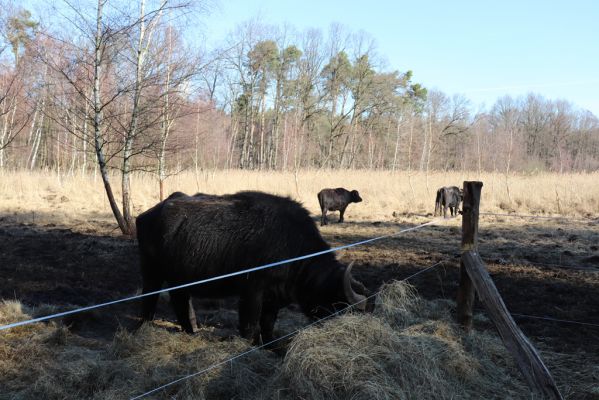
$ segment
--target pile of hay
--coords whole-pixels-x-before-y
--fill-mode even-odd
[[[111,342],[81,337],[71,332],[63,325],[55,323],[23,326],[0,333],[0,399],[128,399],[155,388],[183,376],[203,369],[252,348],[244,339],[233,337],[225,341],[210,329],[203,330],[197,335],[192,336],[175,331],[172,325],[163,322],[162,326],[144,325],[136,334],[120,329]],[[197,378],[190,379],[170,387],[150,398],[208,399],[231,398],[231,393],[249,394],[251,398],[261,392],[280,364],[280,357],[269,351],[255,351],[232,365],[228,364],[222,368],[216,368]],[[5,301],[0,303],[0,324],[29,319],[38,313],[17,302]]]
[[[208,399],[480,399],[531,398],[531,394],[501,342],[495,335],[477,332],[465,336],[450,320],[451,301],[422,301],[410,285],[399,282],[387,286],[381,294],[374,314],[347,314],[302,331],[293,339],[284,358],[270,351],[259,350],[193,378],[168,387],[150,398]],[[89,398],[94,399],[127,399],[236,355],[250,349],[249,343],[237,337],[223,338],[211,328],[205,328],[194,337],[167,329],[163,326],[147,325],[135,334],[122,330],[108,343],[79,336],[57,323],[29,325],[0,333],[0,398],[37,399]],[[0,325],[27,318],[37,313],[16,302],[2,302],[0,306]]]
[[[326,399],[481,399],[530,398],[530,392],[498,338],[479,333],[464,335],[449,320],[451,303],[442,301],[428,302],[418,297],[412,286],[400,282],[386,286],[378,300],[374,315],[354,314],[326,323],[323,327],[304,331],[295,338],[284,361],[282,377],[295,398]]]

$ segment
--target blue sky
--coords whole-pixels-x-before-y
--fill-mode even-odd
[[[427,88],[436,88],[449,94],[460,93],[472,100],[473,104],[491,106],[497,98],[506,94],[516,96],[533,91],[551,99],[563,98],[599,116],[599,1],[512,1],[374,1],[302,0],[298,1],[270,0],[221,0],[204,20],[205,34],[210,41],[219,41],[239,23],[257,17],[263,23],[282,26],[285,22],[299,29],[318,28],[326,33],[331,23],[336,22],[355,32],[362,30],[370,34],[376,40],[378,53],[386,57],[390,69],[414,70],[414,81],[423,83]]]

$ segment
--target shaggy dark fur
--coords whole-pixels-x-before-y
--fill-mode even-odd
[[[358,191],[356,190],[349,191],[343,188],[338,188],[334,189],[323,189],[317,194],[322,214],[321,219],[321,226],[327,224],[328,220],[326,216],[327,211],[339,211],[340,213],[339,223],[344,222],[344,213],[347,207],[351,203],[357,203],[362,201]]]
[[[165,281],[170,287],[328,249],[328,244],[324,241],[309,214],[300,204],[290,199],[259,192],[242,192],[232,195],[218,196],[199,194],[191,196],[178,192],[139,216],[136,220],[144,293],[160,289]],[[311,317],[322,317],[363,296],[356,295],[349,299],[343,283],[346,266],[338,262],[332,253],[286,265],[170,292],[171,302],[180,324],[185,331],[191,333],[197,328],[190,296],[209,297],[239,296],[239,327],[241,335],[256,342],[272,340],[274,326],[279,309],[293,302],[299,304],[304,313]],[[146,321],[154,319],[158,295],[145,298],[143,302],[142,319]],[[357,291],[363,291],[363,286],[356,284]]]

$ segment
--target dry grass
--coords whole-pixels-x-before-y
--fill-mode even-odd
[[[217,340],[209,329],[195,336],[170,332],[164,327],[144,326],[135,334],[122,330],[116,334],[112,343],[108,344],[73,334],[64,326],[59,323],[27,325],[0,334],[0,399],[126,399],[154,388],[191,372],[197,371],[248,349],[248,343],[237,337],[225,342]],[[272,372],[278,360],[276,356],[268,352],[254,352],[246,358],[227,380],[225,389],[231,393],[252,393],[261,388]],[[189,399],[213,398],[221,389],[217,383],[224,371],[232,367],[228,365],[224,368],[216,369],[196,379],[186,381],[162,392]],[[16,302],[1,302],[0,307],[0,322],[5,323],[28,318],[36,313]]]
[[[231,193],[241,190],[259,190],[290,196],[302,202],[313,214],[319,214],[316,192],[325,187],[343,187],[360,190],[364,203],[348,207],[347,220],[387,220],[398,214],[427,214],[433,212],[435,192],[438,187],[450,185],[460,186],[464,180],[482,180],[484,184],[481,207],[484,211],[528,213],[545,215],[596,216],[599,212],[599,172],[584,174],[554,174],[514,175],[507,178],[502,174],[495,173],[455,172],[432,173],[428,177],[421,173],[365,171],[301,171],[296,175],[292,173],[231,170],[227,171],[204,171],[197,174],[186,172],[170,178],[167,182],[167,193],[178,190],[190,193],[201,192],[217,194]],[[58,176],[51,172],[0,172],[0,212],[22,222],[50,223],[72,227],[82,230],[92,230],[102,226],[106,229],[113,229],[114,225],[99,176]],[[138,213],[158,202],[157,181],[150,175],[144,174],[133,177],[134,211]],[[113,176],[113,183],[116,195],[120,197],[118,176]]]
[[[388,285],[378,301],[378,308],[374,315],[349,314],[303,331],[294,338],[284,359],[279,358],[269,351],[259,350],[207,373],[172,386],[160,393],[159,398],[197,399],[299,399],[377,399],[532,398],[498,337],[476,332],[465,336],[448,318],[452,303],[444,301],[426,301],[417,297],[413,288],[403,282]],[[70,398],[114,399],[129,398],[247,350],[249,344],[238,338],[220,342],[208,328],[196,336],[170,332],[163,327],[145,326],[136,335],[121,330],[108,346],[76,335],[60,324],[52,323],[18,328],[0,335],[0,398],[32,399],[37,398],[55,399]],[[26,318],[36,312],[13,302],[2,302],[0,306],[0,322],[6,322]]]
[[[455,303],[446,300],[427,301],[417,296],[415,289],[406,283],[397,282],[386,286],[378,299],[375,314],[348,314],[304,330],[293,339],[284,358],[280,358],[270,351],[258,350],[199,376],[177,383],[158,393],[155,398],[199,399],[403,399],[534,399],[498,336],[475,331],[465,336],[449,317]],[[79,336],[58,322],[17,328],[0,334],[0,399],[62,399],[66,398],[125,399],[142,393],[248,350],[249,344],[236,336],[224,341],[209,328],[203,328],[196,337],[171,331],[168,323],[162,321],[163,326],[145,325],[135,334],[120,330],[110,344]],[[593,383],[596,367],[580,365],[578,356],[542,352],[553,373],[563,379],[562,392],[593,397]],[[0,324],[31,317],[38,313],[15,302],[1,302],[0,307]],[[485,318],[476,314],[478,324]]]
[[[519,377],[512,361],[499,340],[495,337],[477,332],[464,336],[449,319],[452,303],[443,301],[425,301],[418,297],[413,287],[405,283],[398,282],[385,287],[377,302],[375,315],[353,314],[326,324],[321,328],[306,330],[296,337],[284,362],[284,373],[292,390],[299,398],[322,399],[487,399],[524,398],[529,397],[529,390]]]

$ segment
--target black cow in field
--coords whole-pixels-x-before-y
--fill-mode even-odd
[[[441,211],[443,211],[443,215],[446,219],[447,210],[449,207],[451,216],[457,215],[460,211],[460,204],[463,199],[463,190],[462,190],[455,186],[451,186],[449,187],[443,187],[438,189],[436,195],[434,216],[441,215]]]
[[[339,211],[340,213],[339,223],[344,222],[344,213],[347,207],[351,203],[358,203],[362,201],[358,191],[356,190],[349,191],[343,188],[338,188],[334,189],[323,189],[317,194],[321,210],[321,225],[327,225],[328,221],[326,215],[328,211]]]
[[[143,293],[159,290],[165,282],[171,287],[328,249],[329,245],[324,241],[309,214],[300,204],[290,199],[259,192],[240,192],[236,194],[220,196],[198,194],[192,197],[178,192],[140,215],[136,221],[143,282]],[[339,263],[331,252],[323,255],[255,272],[169,292],[172,306],[183,330],[192,334],[196,329],[195,313],[191,303],[191,296],[204,297],[239,296],[239,329],[242,336],[256,342],[273,340],[273,330],[279,309],[291,303],[298,303],[306,316],[319,318],[341,309],[347,305],[362,302],[356,306],[364,310],[366,288],[351,277],[351,267]],[[154,318],[158,295],[143,298],[142,321],[149,321]]]

